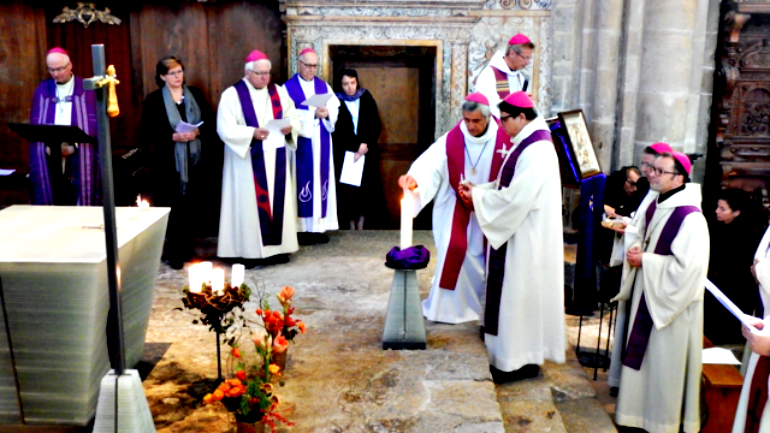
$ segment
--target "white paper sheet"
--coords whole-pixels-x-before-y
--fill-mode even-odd
[[[315,107],[325,107],[327,102],[330,100],[333,95],[332,93],[327,93],[323,94],[316,94],[308,98],[308,99],[301,103],[301,105]]]
[[[283,128],[291,125],[291,120],[288,118],[284,118],[282,119],[273,119],[269,121],[265,127],[267,129],[270,131],[270,135],[273,135],[273,133],[277,133],[279,135],[283,136],[280,131]]]
[[[741,311],[739,307],[738,307],[715,286],[710,280],[706,279],[705,285],[707,290],[729,311],[744,325],[753,333],[761,333],[761,331],[753,327],[749,321],[752,316],[747,315]]]
[[[363,155],[355,162],[355,153],[350,151],[346,151],[344,157],[340,178],[340,182],[346,184],[358,187],[361,185],[362,177],[365,161],[365,155]]]
[[[12,174],[17,170],[15,169],[0,169],[0,176],[8,176]]]
[[[279,133],[271,133],[262,141],[263,150],[274,150],[285,146],[285,136]]]
[[[182,121],[181,121],[177,124],[176,128],[176,132],[184,133],[188,133],[193,132],[203,124],[204,122],[202,121],[197,124],[192,124]]]
[[[730,350],[723,348],[713,347],[709,348],[703,349],[702,354],[702,364],[717,364],[740,365],[741,363]]]

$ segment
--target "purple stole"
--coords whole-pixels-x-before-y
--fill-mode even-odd
[[[653,322],[643,293],[641,299],[628,340],[622,364],[635,370],[640,369],[653,327]],[[654,250],[654,254],[663,255],[671,255],[671,245],[677,235],[682,223],[686,217],[692,213],[701,212],[696,206],[681,206],[675,208],[665,224]],[[654,200],[648,207],[645,214],[646,220],[645,234],[646,234],[657,207],[657,200]]]
[[[496,83],[496,89],[500,100],[504,99],[511,93],[509,85],[508,76],[503,72],[494,66],[490,66],[494,72]]]
[[[274,202],[272,208],[270,201],[262,140],[253,139],[250,150],[261,236],[263,245],[281,245],[282,239],[286,182],[286,146],[276,149],[274,183]],[[237,92],[247,126],[258,128],[259,124],[247,84],[242,80],[233,85]],[[268,92],[271,102],[274,119],[281,119],[283,114],[280,97],[275,84],[271,83],[268,86]]]
[[[78,193],[77,204],[87,206],[100,204],[100,192],[101,185],[98,152],[98,145],[89,143],[79,143],[72,165],[73,182]],[[53,194],[49,176],[45,142],[30,143],[30,176],[32,183],[32,203],[39,205],[53,205]],[[71,125],[77,126],[89,135],[97,136],[96,111],[96,101],[94,91],[84,91],[82,78],[76,76],[72,96]],[[30,124],[54,124],[57,103],[56,84],[53,79],[48,79],[39,85],[35,93],[30,120]]]
[[[298,211],[298,217],[313,217],[314,168],[312,138],[308,138],[299,136],[296,153],[296,164]],[[331,143],[331,137],[323,122],[319,120],[320,128],[321,149],[320,162],[321,199],[322,219],[327,216],[327,205]],[[309,110],[310,107],[301,105],[306,99],[299,81],[300,75],[296,74],[283,85],[294,102],[297,110]],[[326,83],[318,77],[314,77],[314,84],[315,94],[325,94],[328,90]]]
[[[505,266],[507,246],[507,241],[498,249],[490,248],[486,295],[485,318],[485,334],[498,335],[499,314],[503,282],[505,275]],[[537,130],[521,142],[512,152],[505,162],[500,173],[498,189],[507,188],[514,177],[517,161],[522,152],[532,144],[542,140],[552,142],[551,133],[545,130]]]
[[[463,205],[461,199],[457,198],[453,216],[451,234],[440,280],[439,287],[454,291],[467,250],[467,227],[469,223],[471,211]],[[456,192],[465,168],[464,162],[465,152],[465,140],[459,123],[447,134],[446,143],[447,164],[450,184]],[[509,137],[501,126],[497,133],[489,180],[493,181],[496,177],[503,160],[502,154],[498,151],[506,143],[510,141]]]

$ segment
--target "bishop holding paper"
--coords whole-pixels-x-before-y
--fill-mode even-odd
[[[288,263],[288,253],[297,251],[295,186],[291,177],[290,164],[299,123],[294,118],[294,105],[283,87],[270,83],[271,62],[262,52],[255,50],[247,57],[244,69],[245,77],[223,92],[217,114],[217,132],[225,144],[218,256],[228,258],[244,258],[248,266]],[[269,121],[289,119],[288,125],[275,129],[269,128]]]
[[[400,186],[413,194],[417,213],[432,200],[434,204],[432,221],[434,240],[438,253],[436,271],[428,298],[422,303],[423,315],[429,320],[454,324],[480,319],[483,306],[485,269],[484,236],[474,213],[457,199],[457,190],[462,181],[482,183],[495,179],[503,158],[503,149],[509,138],[491,117],[488,99],[479,93],[473,93],[467,97],[462,106],[463,118],[455,127],[428,148],[412,165],[408,173],[399,179]]]

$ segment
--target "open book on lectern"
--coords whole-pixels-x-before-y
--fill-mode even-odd
[[[64,142],[69,143],[97,143],[97,139],[87,134],[77,126],[59,125],[25,124],[27,123],[8,123],[9,128],[31,142],[56,143],[56,144]]]
[[[705,285],[707,290],[730,312],[744,325],[752,332],[757,333],[762,332],[755,328],[748,319],[753,316],[748,315],[741,311],[739,307],[734,304],[724,293],[713,284],[710,280],[706,279]]]

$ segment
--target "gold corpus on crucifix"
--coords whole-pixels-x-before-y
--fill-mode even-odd
[[[119,108],[116,90],[116,85],[120,84],[120,81],[116,79],[116,73],[114,65],[109,65],[106,70],[106,75],[99,77],[95,77],[85,81],[92,81],[85,87],[91,90],[104,87],[105,85],[108,86],[108,99],[107,114],[111,117],[117,117],[119,114]]]
[[[56,16],[53,20],[54,23],[66,23],[75,20],[83,24],[86,29],[91,24],[96,21],[111,25],[119,25],[123,21],[110,13],[110,9],[105,7],[103,11],[97,10],[94,3],[77,2],[77,6],[74,10],[66,6],[62,9],[62,13]]]

